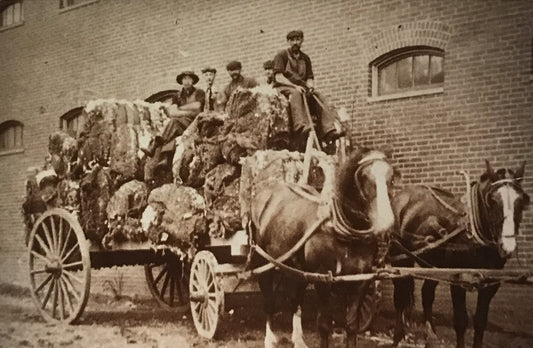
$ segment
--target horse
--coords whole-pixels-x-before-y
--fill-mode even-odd
[[[308,189],[280,182],[267,185],[252,198],[251,211],[252,236],[257,246],[263,250],[274,259],[285,255],[299,243],[303,245],[284,263],[301,271],[335,275],[356,274],[371,271],[378,251],[377,240],[393,227],[394,220],[390,200],[394,171],[383,152],[361,148],[356,151],[340,165],[336,165],[333,192],[326,207],[331,216],[322,220],[318,217],[320,208],[324,206],[316,199],[309,198]],[[317,323],[322,348],[328,347],[332,326],[332,319],[328,302],[332,290],[342,297],[346,306],[347,347],[355,347],[357,343],[359,305],[369,285],[369,281],[332,284],[322,280],[314,284],[319,304]],[[292,314],[292,340],[295,347],[306,347],[303,337],[301,321],[301,311],[305,290],[309,280],[302,277],[287,275],[280,280],[286,288]],[[277,341],[271,325],[274,313],[275,293],[273,286],[274,270],[259,274],[258,279],[266,317],[265,347],[274,347]],[[253,262],[264,264],[264,259],[253,256]]]
[[[500,169],[495,172],[487,159],[485,172],[481,175],[478,182],[473,182],[467,191],[470,195],[469,205],[463,203],[449,192],[427,186],[409,186],[394,195],[392,203],[396,224],[391,237],[398,242],[391,243],[390,257],[392,266],[413,267],[415,258],[422,267],[469,268],[502,269],[516,247],[516,237],[522,217],[522,213],[529,203],[529,197],[522,189],[521,182],[524,171],[525,162],[515,171],[508,169]],[[393,339],[394,348],[405,336],[403,319],[410,313],[414,303],[414,280],[410,277],[394,279],[394,303],[396,311],[396,322]],[[499,283],[478,286],[477,308],[474,317],[474,347],[482,347],[484,331],[486,327],[489,308],[491,300],[499,288]],[[456,347],[465,347],[465,334],[468,322],[465,299],[466,289],[453,283],[450,287],[453,306],[453,318],[456,335]],[[438,281],[433,280],[425,280],[422,287],[422,301],[428,347],[437,339],[432,316],[432,306]],[[407,257],[408,253],[398,256],[406,250],[419,250]]]

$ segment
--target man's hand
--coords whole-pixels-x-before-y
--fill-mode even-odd
[[[306,94],[307,93],[307,89],[304,87],[299,85],[295,85],[295,88],[303,94]]]

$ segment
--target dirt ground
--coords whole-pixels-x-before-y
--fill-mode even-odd
[[[40,317],[32,302],[27,290],[5,285],[0,285],[0,347],[211,347],[263,347],[264,321],[259,294],[243,293],[226,296],[226,313],[222,319],[220,333],[215,341],[204,340],[197,335],[189,313],[181,315],[159,308],[152,299],[116,299],[100,295],[91,295],[83,316],[77,325],[59,326],[48,324]],[[515,300],[514,305],[510,306],[503,293],[502,298],[491,309],[485,347],[533,347],[531,305],[533,295]],[[374,322],[373,331],[359,336],[359,346],[364,348],[389,346],[393,323],[392,300],[386,299],[383,303],[381,312]],[[446,299],[449,295],[436,303],[436,320],[441,347],[452,347],[455,338],[451,323],[451,308]],[[310,348],[318,346],[318,335],[314,332],[315,312],[313,304],[313,295],[309,294],[304,307],[303,325],[306,341]],[[281,312],[278,316],[277,324],[274,328],[280,339],[279,347],[292,347],[290,340],[290,314]],[[409,329],[410,335],[402,347],[424,347],[423,326],[415,325]],[[344,339],[343,333],[339,331],[332,338],[333,347],[341,347]],[[470,325],[468,336],[471,345],[472,330]],[[420,309],[418,305],[416,315],[420,317]]]

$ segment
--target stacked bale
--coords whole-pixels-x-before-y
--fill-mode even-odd
[[[203,197],[193,188],[184,186],[179,186],[172,184],[167,184],[151,190],[148,200],[148,206],[144,211],[142,217],[142,227],[148,237],[154,244],[163,243],[176,246],[181,250],[187,250],[192,246],[196,245],[198,238],[201,238],[206,230],[205,205]]]

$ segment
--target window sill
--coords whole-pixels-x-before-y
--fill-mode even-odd
[[[22,22],[15,23],[7,26],[4,26],[0,27],[0,32],[6,31],[14,28],[22,26],[24,23],[24,21],[20,21]]]
[[[436,94],[443,93],[444,91],[443,87],[438,87],[436,88],[429,89],[410,91],[387,95],[372,97],[368,97],[367,102],[371,103],[374,102],[406,98],[418,96]]]
[[[16,154],[24,153],[24,148],[14,148],[16,149],[12,149],[0,151],[0,157],[7,156],[11,155]]]
[[[75,9],[89,5],[101,1],[99,0],[87,0],[87,1],[74,5],[59,9],[59,13],[64,13]]]

